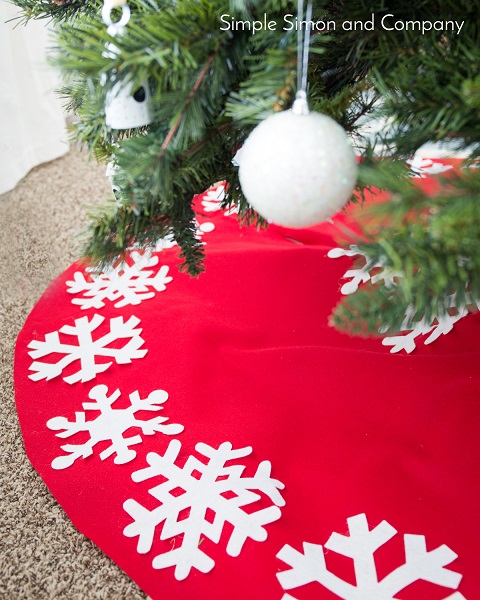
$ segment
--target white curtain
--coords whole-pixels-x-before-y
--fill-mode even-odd
[[[19,15],[19,9],[4,0],[0,0],[0,194],[12,189],[35,165],[55,159],[67,152],[68,148],[64,114],[59,101],[54,94],[54,90],[60,83],[54,70],[47,65],[46,58],[47,49],[51,42],[51,30],[46,26],[47,20],[31,21],[25,26],[16,25],[17,21],[5,22]]]

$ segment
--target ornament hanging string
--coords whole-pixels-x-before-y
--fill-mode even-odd
[[[297,91],[295,101],[292,107],[292,111],[296,114],[309,114],[307,99],[308,65],[309,59],[309,50],[311,33],[312,5],[312,1],[310,0],[307,4],[305,19],[304,22],[304,0],[298,0],[298,19],[300,22],[300,27],[297,28]],[[305,22],[305,33],[301,24]]]

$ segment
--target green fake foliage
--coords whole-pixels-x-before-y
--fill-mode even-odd
[[[120,191],[103,209],[93,214],[84,254],[101,266],[112,262],[134,243],[145,247],[171,232],[180,246],[184,269],[194,276],[202,271],[203,249],[196,237],[191,201],[194,195],[219,180],[228,181],[228,195],[223,205],[237,204],[241,222],[264,225],[245,200],[238,183],[238,169],[230,161],[254,126],[273,112],[290,108],[296,91],[296,32],[282,30],[284,14],[296,14],[296,3],[283,0],[129,0],[132,16],[124,35],[115,37],[118,56],[104,56],[105,44],[112,41],[100,17],[101,1],[71,0],[60,6],[48,0],[15,0],[23,20],[46,18],[57,22],[54,60],[65,76],[61,96],[78,117],[73,139],[86,144],[97,160],[112,161],[118,166],[114,182]],[[353,135],[367,120],[386,116],[393,125],[377,137],[385,151],[381,161],[374,158],[370,141],[355,137],[363,155],[356,195],[357,202],[374,187],[391,191],[391,200],[367,211],[362,239],[342,240],[359,245],[372,265],[379,262],[386,268],[405,273],[394,288],[372,284],[345,298],[334,311],[331,322],[341,330],[359,334],[376,334],[380,327],[398,331],[409,305],[415,305],[416,318],[445,313],[445,298],[454,292],[458,306],[480,302],[480,169],[469,165],[439,186],[437,194],[427,195],[410,179],[402,161],[426,141],[447,141],[476,158],[480,152],[480,29],[478,25],[479,0],[434,1],[416,0],[333,2],[315,0],[314,19],[334,20],[337,28],[313,36],[309,69],[309,100],[311,108],[331,115]],[[105,126],[104,108],[107,91],[117,81],[127,78],[139,84],[148,80],[152,95],[155,120],[146,128],[116,132]],[[377,25],[387,13],[394,14],[396,20],[464,20],[461,33],[430,31],[385,30]],[[274,30],[248,31],[221,30],[220,15],[229,15],[228,20],[262,20],[264,14],[279,25]],[[344,20],[366,22],[374,16],[377,27],[372,31],[359,26],[353,31],[342,30]]]

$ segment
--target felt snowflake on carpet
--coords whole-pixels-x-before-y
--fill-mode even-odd
[[[215,543],[219,542],[225,523],[230,523],[233,527],[226,549],[228,555],[238,557],[247,538],[259,541],[266,541],[267,533],[264,526],[278,519],[282,515],[279,507],[285,504],[279,490],[285,488],[282,483],[270,477],[271,465],[268,461],[262,461],[253,477],[242,477],[245,467],[241,465],[224,466],[228,461],[249,455],[252,451],[251,446],[234,450],[229,442],[222,443],[218,449],[203,443],[196,444],[196,450],[207,462],[202,461],[190,455],[182,468],[175,464],[181,449],[180,441],[172,439],[164,456],[154,453],[147,454],[148,467],[134,472],[132,478],[136,483],[159,477],[164,481],[148,491],[161,504],[151,511],[132,499],[125,500],[124,508],[134,521],[123,530],[126,537],[139,537],[137,551],[144,554],[151,549],[157,527],[163,523],[159,538],[165,540],[181,535],[176,547],[155,557],[152,564],[156,570],[174,566],[176,580],[184,580],[194,567],[205,574],[214,567],[214,561],[201,547],[202,535]],[[262,498],[261,494],[267,496],[275,505],[255,511],[242,509]],[[186,509],[190,510],[188,516],[181,515]]]
[[[108,397],[108,387],[104,385],[97,385],[89,391],[89,398],[95,401],[82,403],[83,411],[99,411],[100,413],[94,420],[86,421],[86,412],[75,412],[75,421],[70,421],[63,416],[54,417],[47,422],[47,427],[53,431],[64,430],[56,436],[65,438],[73,436],[80,432],[88,432],[91,439],[81,444],[68,444],[61,447],[67,454],[54,459],[51,466],[56,470],[64,469],[70,466],[79,458],[86,458],[92,455],[94,446],[103,441],[111,441],[110,445],[98,455],[103,460],[115,454],[114,464],[124,464],[136,458],[136,452],[130,447],[144,441],[140,435],[124,437],[124,433],[132,427],[138,428],[146,435],[152,435],[158,432],[167,435],[174,435],[183,431],[184,427],[179,424],[162,424],[168,421],[168,417],[158,416],[148,420],[140,420],[134,415],[139,411],[159,411],[164,408],[160,405],[166,402],[168,395],[165,390],[153,390],[146,399],[141,399],[137,390],[129,394],[130,406],[122,409],[116,409],[111,407],[120,396],[120,390],[116,390]]]
[[[101,324],[106,319],[96,313],[90,320],[87,316],[75,319],[75,325],[64,325],[60,330],[46,334],[44,341],[33,340],[27,346],[32,349],[28,354],[33,360],[54,354],[65,355],[56,362],[43,362],[35,360],[28,369],[35,372],[28,377],[34,381],[44,379],[49,380],[62,374],[63,370],[75,361],[79,361],[79,369],[73,374],[63,378],[67,383],[72,384],[80,381],[84,382],[94,379],[98,373],[105,372],[114,362],[99,363],[95,360],[97,356],[112,357],[117,364],[128,364],[134,359],[145,357],[147,349],[140,349],[145,342],[140,336],[142,329],[135,328],[141,321],[132,315],[125,323],[123,317],[110,318],[110,331],[94,340],[93,333]],[[60,340],[59,333],[76,338],[77,344],[65,343]],[[111,346],[111,344],[123,339],[128,340],[121,348]]]
[[[202,201],[202,205],[205,212],[214,212],[218,211],[222,209],[222,202],[226,196],[225,186],[221,184],[211,189],[203,196]],[[238,207],[234,205],[224,211],[224,216],[229,216],[238,213]]]
[[[361,514],[347,519],[349,535],[332,534],[324,546],[305,542],[301,553],[287,544],[283,547],[277,556],[292,568],[277,574],[281,586],[287,591],[315,581],[344,600],[395,600],[398,593],[417,581],[423,581],[446,588],[456,590],[463,576],[445,567],[458,557],[446,544],[427,552],[425,536],[404,534],[405,563],[392,571],[378,582],[374,552],[396,535],[397,531],[388,523],[384,521],[370,531],[365,514]],[[356,584],[352,584],[342,579],[327,569],[324,548],[353,560]],[[448,596],[443,600],[466,600],[460,592]],[[294,599],[289,594],[285,594],[282,600]]]
[[[408,353],[412,352],[416,347],[418,337],[428,335],[422,342],[427,345],[450,332],[457,321],[469,314],[467,306],[458,308],[455,304],[454,294],[445,298],[446,308],[445,314],[441,316],[432,315],[430,319],[422,318],[412,321],[416,313],[413,305],[408,307],[399,333],[384,338],[381,343],[386,346],[391,346],[390,353],[396,353],[403,350]],[[327,253],[330,258],[338,258],[343,256],[360,257],[365,261],[363,265],[355,266],[345,272],[342,279],[350,279],[341,286],[341,294],[348,295],[356,292],[361,284],[370,281],[374,284],[383,280],[383,286],[394,288],[397,279],[403,277],[403,272],[385,268],[381,263],[373,261],[355,245],[351,245],[349,249],[334,248]],[[469,293],[467,296],[467,303],[472,304]],[[480,303],[476,307],[480,309]],[[381,329],[379,333],[385,333]]]
[[[105,300],[115,302],[114,307],[119,308],[129,305],[138,305],[144,300],[155,297],[155,291],[160,292],[166,290],[166,284],[172,281],[172,277],[168,276],[168,266],[161,266],[156,273],[151,269],[157,265],[159,260],[158,256],[151,256],[151,252],[144,253],[132,252],[130,256],[131,265],[124,261],[120,265],[97,274],[91,267],[86,269],[87,275],[78,271],[74,273],[74,280],[67,281],[68,292],[72,294],[84,293],[82,298],[72,298],[72,303],[80,306],[83,310],[93,308],[99,309],[105,306]]]

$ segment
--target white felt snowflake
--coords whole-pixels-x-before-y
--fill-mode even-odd
[[[106,319],[96,313],[90,320],[87,316],[75,319],[75,325],[64,325],[60,330],[46,334],[44,341],[33,340],[28,344],[28,348],[32,348],[28,355],[33,359],[42,358],[51,354],[64,354],[57,362],[48,363],[35,360],[28,368],[35,373],[29,375],[30,380],[37,381],[43,379],[49,380],[62,374],[63,370],[72,363],[79,361],[79,369],[71,375],[63,378],[67,383],[72,384],[80,381],[85,382],[95,378],[97,374],[103,372],[111,366],[113,362],[99,363],[95,360],[97,356],[112,357],[117,364],[129,364],[133,359],[142,358],[147,353],[147,349],[140,349],[145,342],[140,336],[142,329],[135,328],[141,321],[133,315],[125,322],[122,316],[110,319],[110,331],[97,339],[93,339],[93,333],[101,324]],[[59,333],[76,338],[77,344],[65,343],[60,340]],[[109,346],[113,343],[123,339],[129,340],[120,348]]]
[[[97,274],[91,268],[87,269],[88,277],[82,272],[74,272],[74,281],[67,281],[68,292],[72,294],[84,293],[82,298],[72,298],[72,303],[79,305],[82,309],[101,308],[105,305],[105,300],[115,302],[114,307],[119,308],[129,305],[138,305],[144,300],[155,297],[155,291],[160,292],[166,290],[166,284],[172,281],[172,277],[168,276],[168,266],[161,266],[156,273],[151,269],[157,265],[159,260],[158,256],[151,256],[151,251],[145,253],[131,252],[130,261],[134,264],[129,264],[125,261],[116,267]]]
[[[402,272],[395,271],[386,269],[381,262],[374,262],[355,245],[351,245],[349,249],[336,248],[331,249],[327,254],[329,258],[338,258],[344,256],[355,257],[363,257],[366,264],[347,270],[343,276],[343,279],[351,279],[341,287],[341,292],[344,296],[356,292],[361,283],[365,283],[371,280],[372,284],[383,280],[385,286],[390,287],[395,285],[395,278],[403,276]]]
[[[178,244],[177,243],[174,239],[174,238],[173,234],[170,234],[166,236],[158,239],[154,248],[155,253],[156,252],[161,252],[162,250],[169,249],[174,247]]]
[[[467,307],[456,307],[453,294],[445,299],[447,311],[441,316],[433,316],[429,319],[422,318],[412,321],[415,311],[413,304],[408,307],[399,333],[394,335],[385,337],[382,341],[383,346],[391,346],[390,353],[396,353],[400,351],[411,353],[416,347],[418,336],[429,335],[424,340],[424,344],[428,345],[452,330],[456,322],[469,314]],[[342,277],[349,280],[341,286],[341,294],[348,295],[356,292],[361,284],[370,281],[374,284],[380,281],[387,287],[395,287],[397,279],[403,277],[403,272],[384,268],[380,262],[374,262],[355,245],[351,245],[349,249],[335,248],[328,252],[329,258],[338,258],[343,256],[356,257],[363,257],[366,264],[347,270]],[[467,294],[467,303],[473,305],[469,294]],[[480,302],[476,307],[480,309]],[[385,333],[381,329],[379,333]]]
[[[424,344],[427,345],[438,339],[441,335],[445,335],[452,331],[455,323],[467,315],[468,311],[466,307],[458,309],[455,306],[453,296],[449,296],[448,299],[452,314],[447,312],[441,317],[433,317],[429,319],[424,318],[412,323],[411,318],[415,311],[413,306],[409,306],[404,320],[402,324],[400,333],[386,337],[382,340],[382,344],[386,346],[391,346],[391,353],[396,353],[402,350],[410,354],[416,347],[416,337],[423,335],[429,335],[424,340]]]
[[[211,189],[206,193],[202,199],[202,205],[205,212],[214,212],[218,211],[222,209],[222,202],[225,198],[226,195],[225,186],[221,184]],[[238,208],[234,204],[233,206],[224,211],[224,216],[229,216],[238,213]]]
[[[421,156],[416,154],[412,159],[405,161],[410,167],[412,173],[412,177],[417,178],[424,178],[428,175],[435,175],[453,169],[453,166],[443,164]]]
[[[132,427],[138,428],[146,435],[152,435],[158,432],[168,435],[174,435],[183,431],[184,427],[179,424],[162,424],[168,421],[168,417],[158,416],[148,420],[138,420],[134,414],[139,411],[159,411],[164,408],[160,405],[166,402],[168,395],[165,390],[153,390],[146,399],[141,399],[137,390],[129,394],[130,406],[122,409],[116,409],[112,408],[113,403],[120,397],[120,390],[116,390],[108,397],[108,387],[104,385],[97,385],[90,390],[89,397],[95,401],[81,404],[85,411],[99,411],[100,413],[94,420],[86,421],[86,412],[75,412],[75,421],[70,421],[64,417],[60,416],[50,419],[47,423],[48,428],[55,431],[64,430],[56,436],[63,438],[70,437],[80,432],[88,432],[91,439],[81,444],[68,444],[61,447],[67,454],[54,459],[51,466],[56,470],[64,469],[70,466],[79,458],[85,458],[92,455],[94,446],[101,441],[111,441],[110,445],[98,455],[103,460],[116,453],[114,463],[123,464],[135,459],[136,453],[130,446],[143,442],[141,435],[124,437],[124,433]]]
[[[349,535],[333,533],[324,546],[305,542],[301,553],[287,544],[283,547],[277,556],[292,568],[277,574],[281,586],[287,591],[312,582],[318,583],[344,600],[394,600],[398,593],[417,581],[423,581],[446,588],[456,590],[463,576],[445,567],[458,557],[446,544],[427,552],[425,536],[404,534],[405,563],[395,569],[382,579],[378,581],[374,552],[395,536],[397,532],[388,522],[384,521],[370,531],[365,513],[347,519]],[[324,547],[329,551],[337,553],[353,560],[356,584],[352,584],[342,579],[327,569]],[[466,600],[460,592],[448,596],[443,600]],[[282,600],[293,599],[287,593]]]
[[[224,442],[217,449],[203,443],[196,444],[196,450],[207,462],[202,461],[190,455],[182,468],[175,464],[181,449],[180,441],[172,439],[164,456],[154,453],[147,454],[148,467],[134,472],[131,478],[137,483],[160,476],[165,481],[151,488],[148,492],[161,503],[156,509],[149,510],[133,499],[125,500],[124,509],[135,520],[124,529],[124,533],[128,538],[138,536],[137,552],[146,554],[152,547],[156,528],[163,523],[159,538],[165,540],[181,535],[174,548],[155,557],[152,564],[156,570],[174,566],[176,580],[185,580],[193,567],[206,574],[214,567],[214,560],[208,556],[201,546],[203,536],[218,544],[225,522],[230,523],[233,527],[226,549],[228,555],[238,557],[247,538],[259,541],[267,540],[267,532],[263,526],[278,519],[282,515],[279,507],[285,504],[279,490],[285,488],[282,483],[270,477],[271,465],[268,461],[262,461],[253,477],[242,477],[245,467],[241,465],[224,466],[228,461],[249,455],[252,451],[251,446],[234,450],[229,442]],[[250,505],[261,498],[261,494],[267,495],[274,505],[255,511],[244,511],[243,507]],[[189,508],[189,516],[180,519],[180,513]],[[213,517],[209,519],[206,511],[213,512]],[[198,472],[198,479],[193,475]]]

